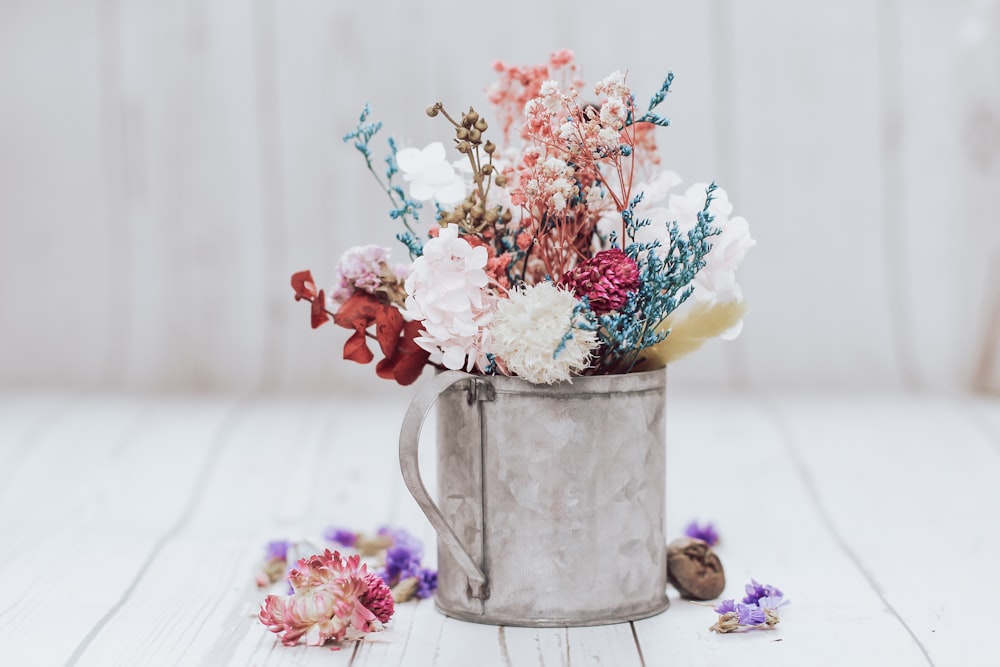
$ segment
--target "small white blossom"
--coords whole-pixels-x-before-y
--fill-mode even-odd
[[[618,129],[622,128],[628,112],[627,107],[621,99],[616,97],[609,97],[602,105],[600,111],[600,119],[603,124]]]
[[[434,142],[422,149],[409,147],[398,151],[396,155],[396,162],[410,186],[410,195],[415,199],[422,201],[435,199],[444,206],[451,206],[462,200],[466,194],[466,183],[452,165],[447,162],[444,146],[441,142]]]

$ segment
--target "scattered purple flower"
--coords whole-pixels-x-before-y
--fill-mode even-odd
[[[356,545],[358,538],[358,533],[336,526],[331,526],[324,531],[323,536],[326,540],[344,547],[351,548]]]
[[[732,611],[736,611],[736,600],[724,600],[717,605],[716,604],[715,611],[716,614],[727,614]]]
[[[418,575],[418,586],[415,594],[417,598],[424,599],[433,595],[437,588],[438,580],[438,576],[436,571],[429,568],[422,568]]]
[[[293,543],[286,540],[276,540],[268,543],[265,547],[265,557],[255,577],[256,585],[260,588],[266,587],[280,580],[287,569],[288,551]]]
[[[742,601],[748,604],[757,604],[759,600],[763,597],[771,596],[780,598],[784,596],[780,590],[770,585],[765,585],[758,583],[755,579],[751,579],[751,583],[747,584],[745,587],[747,594]]]
[[[758,602],[758,606],[763,609],[777,609],[789,602],[781,595],[772,595],[760,598]]]
[[[734,612],[736,608],[734,599],[727,599],[719,603],[714,609],[715,612],[721,615],[730,612]]]
[[[719,616],[716,622],[708,629],[721,634],[746,631],[756,629],[770,629],[779,623],[778,608],[788,603],[781,591],[770,585],[763,585],[751,578],[751,583],[746,585],[747,596],[739,604],[733,599],[722,600],[714,609]]]
[[[705,542],[710,546],[715,546],[719,541],[719,536],[712,523],[708,522],[704,526],[700,526],[697,521],[691,521],[685,529],[685,535],[692,538],[701,540]]]
[[[740,625],[753,626],[759,625],[764,623],[766,619],[764,611],[754,604],[745,604],[741,603],[736,605],[736,612],[738,621]]]

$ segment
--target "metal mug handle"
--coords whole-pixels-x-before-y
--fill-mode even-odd
[[[430,384],[423,388],[412,401],[404,417],[399,437],[399,459],[403,479],[408,489],[437,533],[441,543],[445,546],[467,578],[471,597],[484,600],[488,594],[486,577],[461,543],[454,530],[447,522],[443,514],[426,489],[420,474],[418,457],[419,437],[426,415],[441,394],[452,385],[465,380],[475,383],[476,379],[461,371],[446,371],[435,376]]]

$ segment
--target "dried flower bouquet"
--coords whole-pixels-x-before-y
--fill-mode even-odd
[[[400,149],[390,137],[383,174],[376,169],[371,143],[382,124],[370,121],[367,106],[347,140],[353,143],[392,202],[390,216],[405,228],[398,236],[409,252],[410,264],[392,264],[389,249],[366,245],[350,249],[338,263],[334,288],[320,291],[308,270],[291,277],[296,298],[311,301],[313,328],[329,320],[354,332],[345,343],[344,358],[365,364],[375,359],[368,339],[375,340],[382,354],[375,373],[403,384],[413,383],[426,365],[477,373],[517,375],[532,383],[553,383],[584,375],[623,373],[662,366],[694,350],[713,337],[732,338],[739,334],[746,305],[734,273],[753,242],[745,219],[734,216],[725,192],[714,184],[694,184],[681,193],[678,175],[661,169],[654,133],[669,122],[655,111],[668,95],[674,75],[670,74],[642,112],[623,76],[617,71],[598,83],[586,98],[572,53],[560,50],[543,65],[524,67],[495,63],[499,79],[487,91],[502,138],[500,145],[486,136],[492,125],[473,109],[452,116],[440,102],[429,107],[426,113],[451,125],[455,162],[449,160],[443,143]],[[425,202],[434,201],[435,223],[422,235],[417,227]]]

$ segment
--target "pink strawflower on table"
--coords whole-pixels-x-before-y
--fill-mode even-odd
[[[357,554],[346,559],[339,552],[326,550],[323,554],[300,559],[287,576],[293,590],[289,596],[268,595],[261,607],[258,618],[271,631],[280,635],[283,644],[291,646],[302,640],[308,645],[319,646],[330,640],[338,641],[360,637],[366,633],[380,631],[391,617],[394,610],[390,591],[381,579],[368,571]]]
[[[591,308],[595,314],[600,315],[620,309],[626,301],[629,293],[635,291],[640,285],[639,270],[635,261],[627,256],[618,248],[612,248],[598,253],[577,265],[562,278],[561,285],[571,290],[578,298],[587,297]]]

